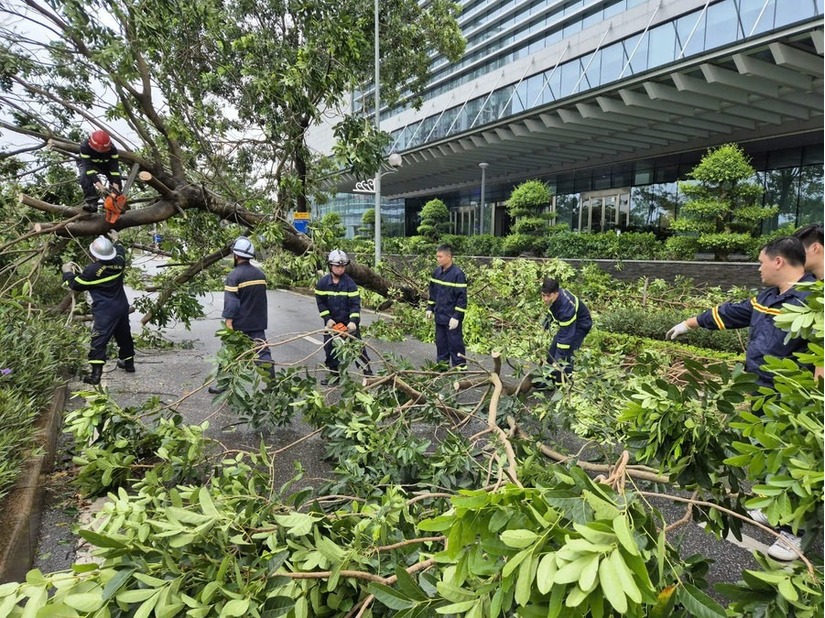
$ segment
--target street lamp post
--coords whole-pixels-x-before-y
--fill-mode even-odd
[[[376,131],[380,132],[380,70],[379,61],[380,57],[379,50],[379,0],[375,0],[374,5],[374,52],[375,74],[374,96],[375,112],[375,125]],[[375,216],[374,233],[375,257],[376,268],[381,260],[381,184],[381,169],[380,165],[376,173],[374,182],[375,196],[374,212]]]
[[[481,181],[480,202],[479,232],[480,235],[484,233],[484,217],[485,195],[485,191],[486,169],[490,166],[486,161],[478,164],[482,171]]]

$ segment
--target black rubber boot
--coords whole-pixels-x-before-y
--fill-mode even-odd
[[[129,358],[131,359],[119,360],[117,362],[117,367],[124,370],[129,373],[134,373],[135,371],[134,359]]]
[[[103,364],[91,364],[91,370],[90,374],[84,377],[83,380],[84,383],[92,385],[99,385],[100,383],[103,370]]]
[[[224,388],[216,386],[211,386],[207,389],[209,394],[211,394],[215,395],[220,394],[226,391],[226,388]]]

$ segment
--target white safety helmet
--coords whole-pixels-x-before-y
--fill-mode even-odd
[[[99,236],[90,244],[89,249],[90,253],[96,258],[102,261],[106,261],[114,259],[117,254],[116,250],[112,242],[107,238],[101,235]]]
[[[331,266],[335,265],[340,266],[344,266],[349,265],[350,261],[347,255],[344,251],[336,249],[331,252],[328,257],[328,264]]]
[[[251,259],[255,257],[254,247],[251,241],[244,236],[240,236],[234,241],[232,248],[232,253],[242,258]]]

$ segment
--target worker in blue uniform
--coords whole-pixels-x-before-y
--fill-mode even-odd
[[[796,353],[807,350],[807,341],[800,337],[787,339],[788,333],[775,325],[774,317],[780,313],[783,305],[802,305],[809,292],[795,287],[797,283],[815,281],[814,275],[806,272],[806,247],[798,237],[789,236],[776,239],[763,247],[759,256],[761,281],[767,286],[756,296],[743,301],[724,303],[676,325],[667,332],[666,338],[672,340],[698,327],[710,330],[749,328],[749,339],[745,357],[745,367],[747,371],[756,374],[758,385],[773,388],[774,376],[763,369],[765,356],[793,359]],[[778,560],[788,561],[796,559],[800,550],[802,538],[784,527],[779,530],[780,536],[767,550],[768,555]],[[758,509],[748,513],[757,522],[768,525],[770,520]]]
[[[134,360],[134,345],[129,322],[129,304],[124,288],[123,278],[126,264],[125,249],[117,240],[117,231],[111,230],[108,237],[99,236],[89,245],[89,251],[96,260],[87,266],[79,275],[75,274],[75,266],[72,262],[62,266],[64,284],[74,291],[88,291],[92,300],[91,310],[94,319],[90,351],[88,357],[91,368],[91,373],[82,379],[86,384],[99,385],[107,357],[106,352],[108,342],[114,336],[119,349],[118,367],[130,373],[135,371]]]
[[[761,281],[768,286],[756,296],[739,302],[726,302],[674,326],[666,333],[666,339],[673,340],[699,327],[711,330],[749,328],[749,339],[745,357],[745,370],[756,375],[758,385],[773,387],[773,375],[761,368],[767,355],[780,358],[793,358],[794,354],[807,348],[807,342],[801,338],[793,338],[786,341],[787,333],[775,325],[774,320],[784,304],[801,305],[809,292],[795,288],[796,283],[814,281],[814,275],[805,273],[806,253],[804,245],[798,238],[790,236],[776,239],[763,247],[759,256]]]
[[[256,256],[252,242],[244,236],[240,236],[234,242],[231,251],[233,255],[234,267],[226,277],[224,289],[224,304],[222,315],[227,329],[241,331],[252,340],[257,350],[259,365],[268,366],[270,375],[275,376],[270,349],[267,343],[265,331],[268,325],[267,284],[264,273],[249,261]],[[225,388],[212,385],[208,390],[211,394],[221,394]]]
[[[547,352],[547,362],[553,367],[551,378],[553,385],[557,385],[572,375],[574,353],[581,347],[585,338],[592,328],[592,318],[586,305],[577,297],[567,290],[560,287],[557,280],[550,278],[544,278],[541,287],[542,300],[549,309],[544,321],[544,328],[548,329],[555,324],[559,327]]]
[[[328,264],[330,271],[319,280],[315,289],[315,295],[318,311],[326,329],[324,337],[325,364],[331,375],[321,380],[322,386],[334,383],[339,379],[340,363],[333,341],[334,337],[349,336],[361,339],[360,325],[361,313],[360,291],[356,283],[345,271],[350,261],[345,251],[335,249],[328,254]],[[359,361],[364,375],[373,375],[367,350],[363,347]],[[336,330],[336,325],[344,325],[343,330]]]
[[[463,322],[467,308],[467,284],[465,275],[461,269],[453,263],[453,254],[451,245],[444,244],[437,247],[436,260],[438,265],[431,275],[429,283],[429,296],[425,317],[435,321],[435,338],[438,363],[448,363],[453,367],[460,370],[466,369],[465,348],[463,337]]]
[[[98,130],[91,133],[89,137],[80,144],[78,164],[78,179],[84,194],[84,210],[94,213],[98,210],[100,195],[112,191],[119,193],[122,189],[122,182],[121,178],[118,152],[107,132],[102,130]],[[109,184],[108,190],[103,185],[100,179],[101,175],[105,176]]]

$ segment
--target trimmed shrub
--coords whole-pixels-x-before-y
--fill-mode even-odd
[[[498,256],[502,254],[502,249],[503,239],[489,234],[464,237],[464,254],[475,256]]]
[[[683,310],[634,306],[632,307],[615,307],[605,310],[599,315],[598,322],[600,329],[659,340],[664,340],[665,334],[670,327],[697,313],[687,313]],[[747,329],[712,331],[700,328],[692,331],[679,339],[680,343],[716,350],[734,353],[743,353],[748,341]]]
[[[502,253],[506,256],[518,256],[522,254],[535,251],[536,245],[539,245],[539,253],[541,253],[541,246],[542,237],[536,237],[523,234],[511,234],[503,239],[502,246]]]

